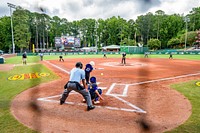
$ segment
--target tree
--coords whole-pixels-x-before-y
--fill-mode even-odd
[[[141,40],[145,45],[148,44],[148,40],[151,38],[153,38],[157,35],[153,32],[155,31],[154,28],[155,19],[154,15],[150,12],[145,15],[143,15],[139,16],[137,20],[136,21],[138,28],[139,31],[141,36]]]
[[[180,39],[177,38],[173,38],[169,40],[167,44],[168,47],[171,48],[181,48],[179,47],[180,45]]]
[[[161,42],[157,39],[150,39],[148,42],[148,47],[153,50],[156,50],[160,48],[161,44]]]
[[[188,28],[189,26],[189,31],[195,31],[199,29],[200,29],[200,20],[199,22],[200,14],[200,7],[196,7],[198,8],[193,8],[191,12],[190,10],[190,14],[188,14],[189,18],[190,18],[190,22]]]
[[[187,32],[187,44],[189,44],[190,48],[196,40],[197,32],[193,31],[189,32]],[[185,39],[185,37],[186,33],[182,35],[180,39],[181,43],[184,44],[185,42],[186,37]]]
[[[48,43],[54,44],[55,37],[59,37],[63,35],[67,35],[71,36],[80,37],[82,46],[98,46],[98,48],[114,44],[117,45],[136,45],[137,41],[147,46],[152,43],[147,43],[152,39],[158,39],[162,45],[158,48],[162,48],[175,47],[171,46],[178,40],[176,38],[180,39],[180,43],[184,45],[185,37],[185,28],[186,24],[183,20],[184,16],[177,14],[167,15],[164,11],[160,10],[156,11],[155,15],[149,11],[147,14],[139,16],[135,21],[131,19],[127,20],[119,16],[115,16],[105,19],[106,20],[100,19],[96,20],[92,19],[81,19],[83,20],[69,22],[67,19],[56,16],[50,17],[46,14],[42,13],[33,13],[18,6],[17,9],[13,14],[14,33],[15,39],[16,48],[20,49],[29,48],[31,49],[32,44],[36,44],[36,48],[48,48]],[[10,23],[10,17],[2,17],[0,20],[0,48],[5,50],[12,49]],[[198,21],[200,16],[200,7],[196,8],[193,8],[191,12],[186,16],[189,16],[190,20],[188,23],[188,31],[196,31],[194,30],[200,29],[200,21]],[[191,46],[194,40],[194,34],[191,34],[188,32],[188,36],[187,43]],[[154,49],[159,47],[153,45],[149,46]],[[179,48],[179,44],[174,46]]]
[[[165,14],[165,12],[161,10],[159,10],[155,12],[156,20],[155,26],[156,28],[155,27],[157,34],[156,35],[157,37],[155,38],[159,39],[160,27],[161,24],[162,26],[163,17]]]
[[[31,34],[29,25],[28,21],[29,23],[29,14],[28,16],[29,11],[27,10],[22,9],[24,8],[18,7],[17,8],[13,13],[14,19],[14,30],[15,42],[16,46],[20,48],[20,52],[23,52],[24,47],[25,48],[29,48],[30,38],[31,40]]]
[[[0,49],[4,51],[4,52],[8,52],[11,51],[12,47],[12,42],[11,38],[12,40],[11,30],[10,21],[10,17],[5,16],[1,18],[0,19]]]

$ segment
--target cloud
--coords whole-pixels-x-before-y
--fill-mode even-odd
[[[9,9],[10,8],[0,5],[0,16],[4,16],[8,15]]]
[[[80,1],[76,1],[72,3],[73,2],[66,2],[66,5],[71,5],[66,7],[68,7],[68,9],[62,7],[62,9],[66,11],[69,14],[63,16],[75,19],[86,18],[94,18],[96,19],[101,18],[105,19],[114,16],[120,16],[124,18],[129,19],[129,17],[134,18],[136,18],[136,15],[144,12],[153,6],[160,4],[161,3],[157,0],[134,0],[136,1],[130,0],[95,0],[95,3],[94,0],[84,0]]]
[[[166,14],[181,13],[179,14],[185,13],[189,13],[192,9],[193,8],[199,5],[200,5],[200,1],[198,0],[185,0],[19,0],[21,1],[10,0],[10,3],[12,3],[16,5],[20,5],[20,6],[33,12],[37,12],[41,13],[41,12],[40,8],[44,9],[48,15],[52,17],[54,16],[58,16],[61,18],[65,18],[69,20],[70,21],[76,20],[80,20],[84,18],[92,18],[96,19],[100,18],[105,19],[109,18],[113,16],[119,16],[128,20],[131,19],[135,19],[138,17],[137,16],[151,12],[153,13],[158,10],[163,10]],[[5,0],[0,0],[0,16],[5,15],[9,15],[9,9]]]
[[[189,13],[189,11],[193,10],[191,9],[199,6],[200,6],[200,1],[198,0],[193,0],[191,3],[191,0],[175,0],[177,1],[171,0],[159,0],[161,1],[161,5],[160,6],[156,6],[150,9],[152,10],[149,11],[154,12],[158,10],[162,10],[167,14],[183,14],[185,15]]]

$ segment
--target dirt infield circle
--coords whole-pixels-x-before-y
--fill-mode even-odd
[[[106,66],[115,67],[119,67],[123,66],[128,67],[140,67],[148,65],[147,64],[140,62],[129,63],[123,64],[119,62],[105,62],[107,63],[103,63],[100,65]]]
[[[82,102],[82,96],[74,92],[71,93],[64,105],[59,105],[59,99],[62,92],[64,84],[66,83],[69,77],[69,72],[78,60],[85,64],[92,60],[86,58],[84,59],[66,59],[65,62],[60,62],[56,60],[46,61],[40,62],[60,76],[59,80],[41,84],[25,91],[16,96],[13,101],[11,106],[11,110],[16,119],[25,125],[35,130],[46,133],[53,132],[66,133],[64,132],[77,133],[93,133],[97,132],[104,133],[127,133],[154,132],[158,133],[173,129],[186,121],[191,114],[191,105],[187,98],[175,90],[169,88],[169,84],[200,78],[200,62],[198,61],[175,60],[161,59],[127,59],[127,65],[123,66],[120,63],[121,59],[117,58],[106,58],[91,59],[96,62],[95,69],[91,74],[91,76],[97,76],[98,86],[103,89],[103,96],[105,100],[98,104],[94,110],[90,111],[86,111],[86,104]]]

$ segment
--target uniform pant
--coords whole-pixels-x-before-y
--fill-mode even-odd
[[[22,61],[23,59],[23,64],[26,64],[27,60],[27,58],[23,58]]]
[[[125,58],[123,56],[122,61],[121,63],[123,64],[126,64]]]
[[[64,91],[60,100],[63,101],[65,101],[67,98],[70,92],[73,90],[81,94],[84,98],[86,100],[87,106],[91,106],[92,104],[91,97],[89,91],[88,92],[84,89],[80,89],[80,87],[78,87],[76,83],[72,82],[74,83],[70,83],[70,81],[67,85],[67,87]]]
[[[85,71],[85,75],[86,83],[89,84],[90,73],[86,72]]]
[[[91,98],[92,100],[97,101],[99,100],[99,97],[95,92],[93,93],[90,92]],[[97,89],[98,92],[101,96],[102,94],[102,90],[101,89]]]

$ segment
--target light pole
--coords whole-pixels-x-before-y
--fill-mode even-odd
[[[12,14],[12,8],[14,8],[15,10],[16,6],[16,5],[10,3],[6,3],[8,4],[8,7],[10,7],[10,11],[11,21],[11,27],[12,39],[13,53],[14,55],[15,51],[15,47],[14,40],[13,27]]]
[[[185,23],[186,23],[186,27],[185,40],[185,52],[186,50],[187,38],[187,33],[188,27],[188,23],[190,20],[188,16],[187,15],[184,19]]]
[[[98,50],[98,43],[97,45],[98,41],[98,37],[97,33],[98,23],[99,22],[95,21],[95,34],[96,38],[94,39],[96,39],[95,44],[95,46]]]

